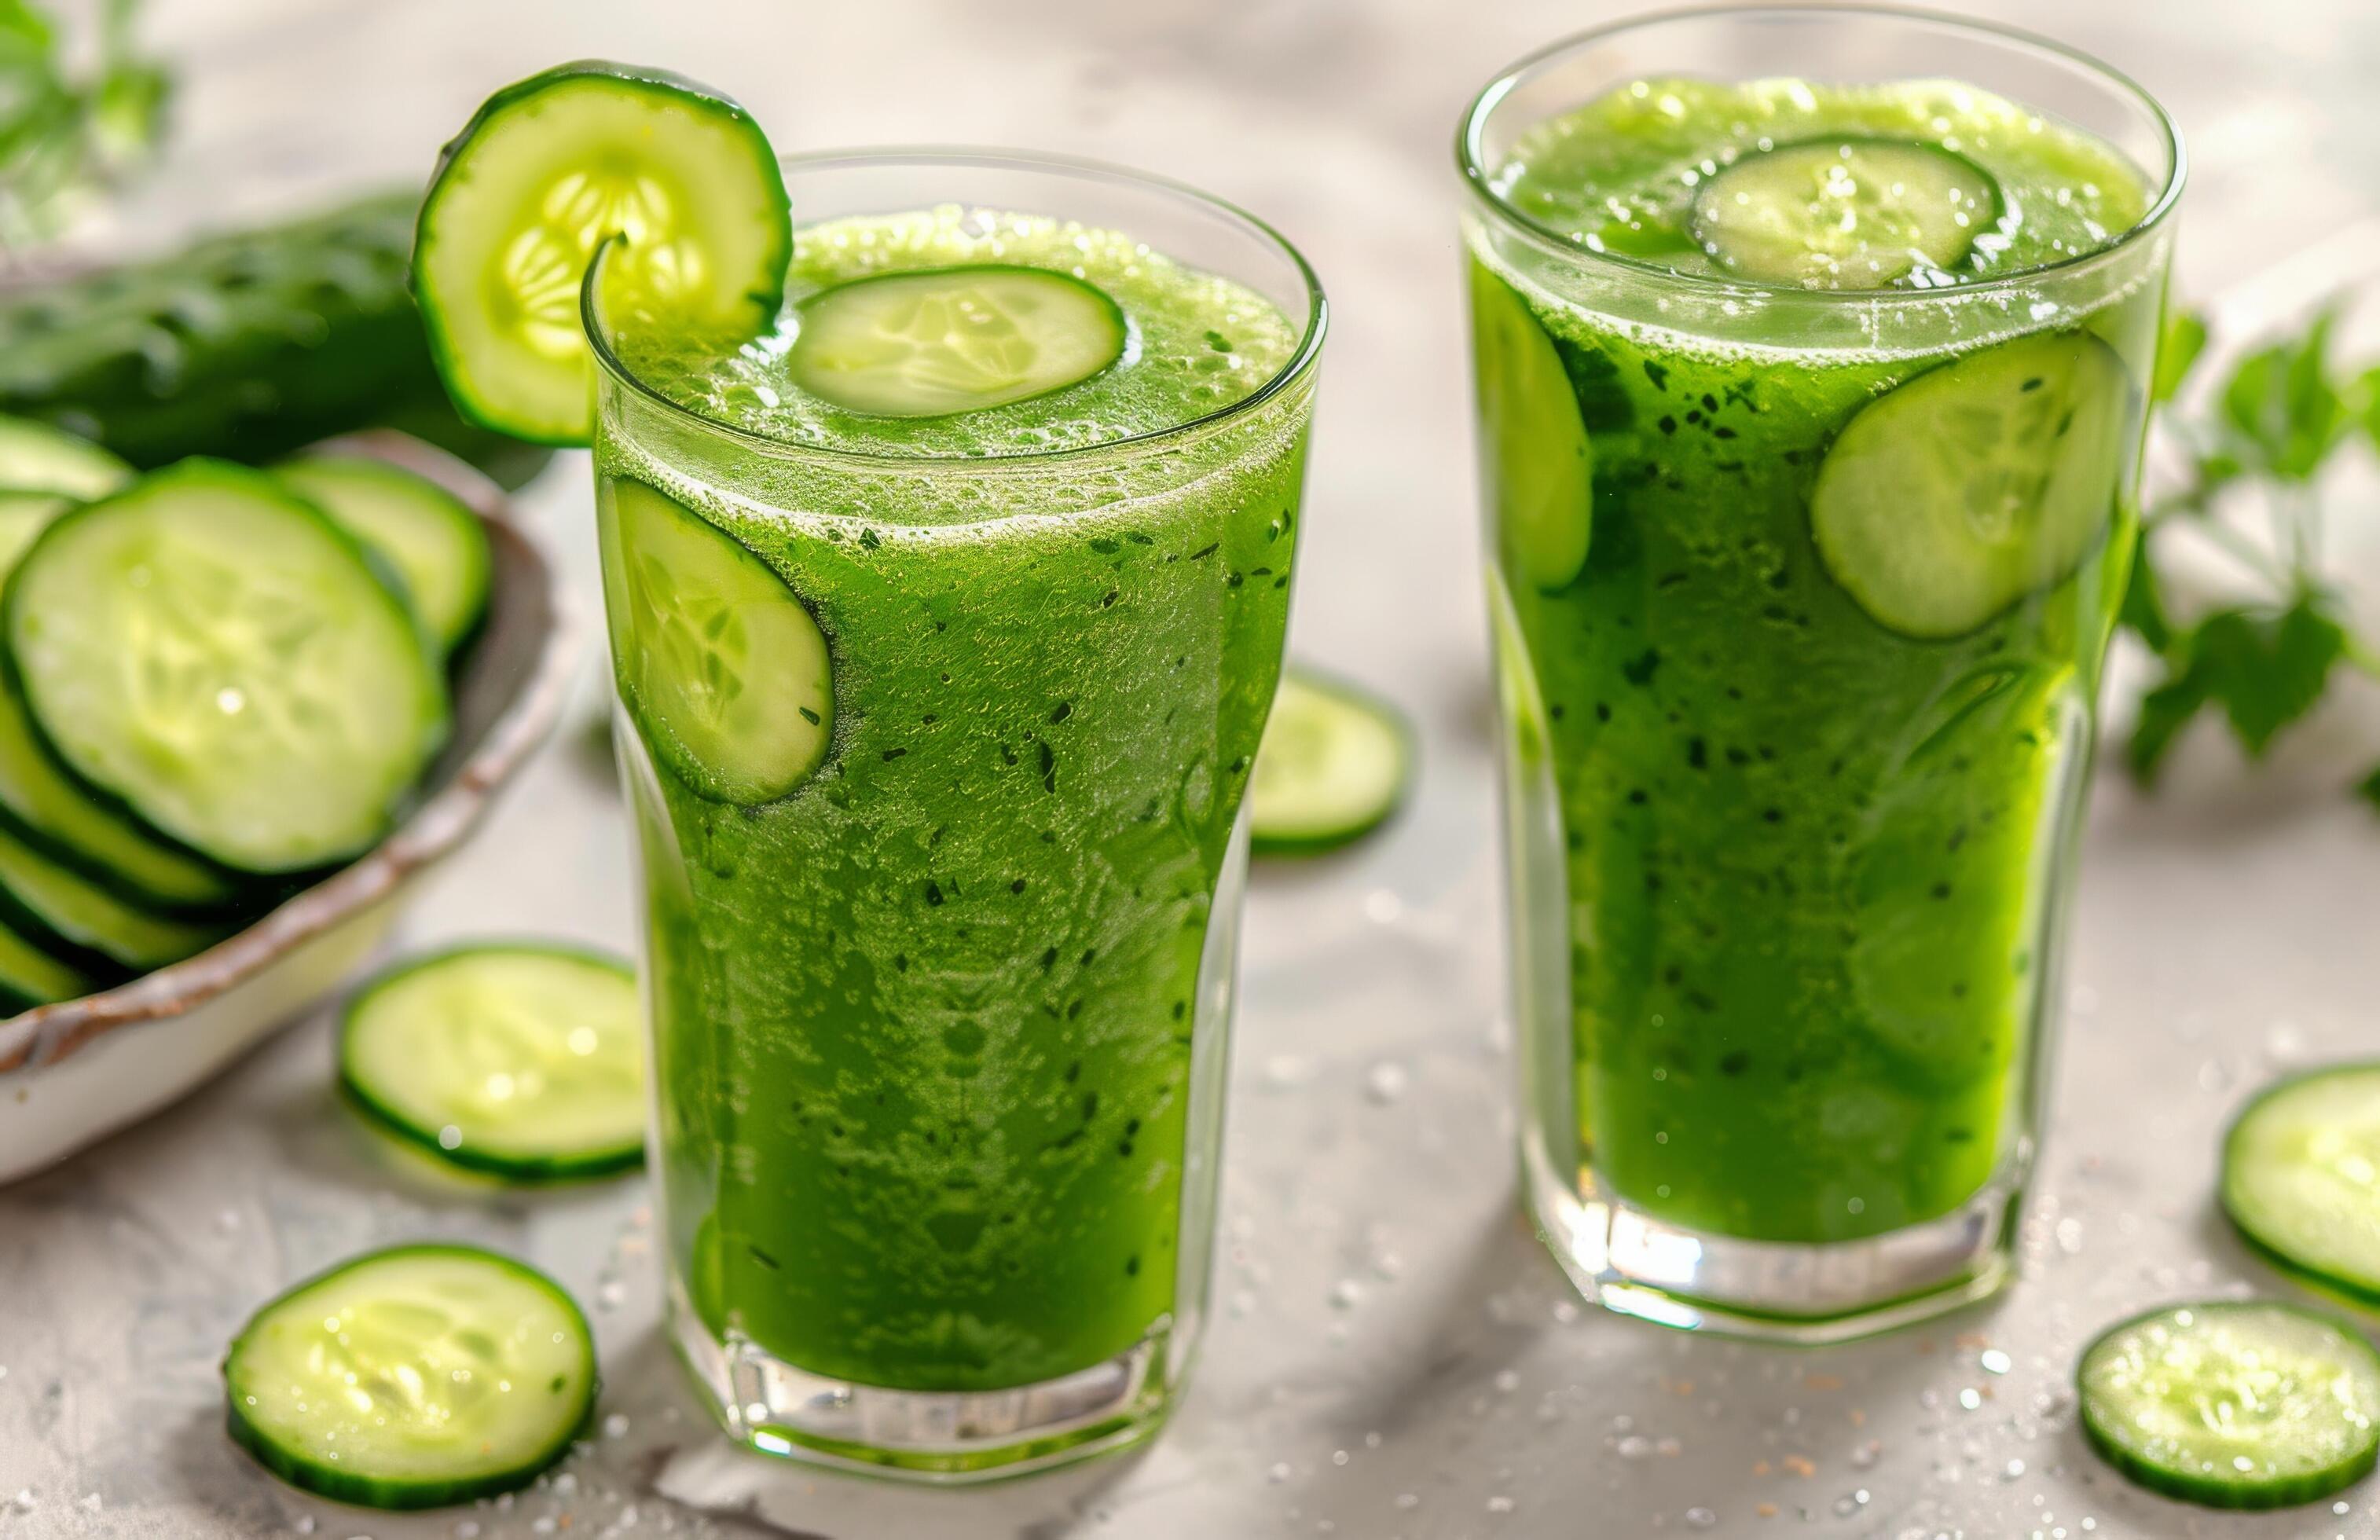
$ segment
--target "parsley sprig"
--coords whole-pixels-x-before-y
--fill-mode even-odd
[[[2188,479],[2145,509],[2120,623],[2155,655],[2161,676],[2145,697],[2125,752],[2130,770],[2143,785],[2153,785],[2180,732],[2204,710],[2218,709],[2250,758],[2260,758],[2283,731],[2310,712],[2342,670],[2380,678],[2380,650],[2356,630],[2342,593],[2325,577],[2324,541],[2326,510],[2317,483],[2341,446],[2359,439],[2380,446],[2380,367],[2343,370],[2332,357],[2338,310],[2325,309],[2304,330],[2240,358],[2200,412],[2184,412],[2175,398],[2208,341],[2204,320],[2183,311],[2168,318],[2154,393],[2161,429],[2189,459]],[[2165,564],[2183,540],[2217,553],[2236,572],[2243,597],[2182,621],[2168,605]],[[2380,807],[2380,765],[2358,783],[2359,794]]]

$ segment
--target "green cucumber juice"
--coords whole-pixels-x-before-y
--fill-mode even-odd
[[[1472,285],[1511,793],[1524,1012],[1561,1017],[1524,1026],[1562,1046],[1545,1055],[1585,1180],[1657,1220],[1724,1236],[1797,1243],[1854,1240],[1938,1218],[1973,1200],[2012,1156],[2040,1023],[2100,661],[2128,572],[2139,430],[2161,295],[2152,283],[2111,285],[2101,304],[2034,309],[1999,280],[2099,250],[2143,218],[2149,196],[2140,173],[2107,146],[1973,88],[1931,79],[1861,87],[1659,79],[1633,83],[1528,131],[1490,176],[1491,193],[1553,240],[1675,274],[1792,286],[1938,290],[1930,343],[1912,347],[1730,344],[1724,325],[1683,332],[1558,297],[1504,262],[1474,227]],[[1863,269],[1802,215],[1836,196],[1901,245]],[[1935,179],[1944,191],[1895,212],[1856,203],[1876,183]],[[1766,184],[1720,176],[1770,154]],[[1809,297],[1745,292],[1747,312]]]
[[[1201,1303],[1212,1170],[1218,1085],[1194,1086],[1194,1063],[1220,1069],[1221,993],[1200,965],[1237,895],[1221,891],[1248,770],[1278,678],[1289,599],[1312,374],[1277,381],[1299,347],[1299,328],[1262,297],[1110,232],[993,211],[945,208],[800,229],[781,331],[730,349],[655,332],[623,351],[630,373],[664,397],[752,437],[696,443],[631,398],[601,425],[597,462],[612,612],[751,581],[747,556],[799,600],[823,639],[832,695],[799,708],[823,746],[795,783],[706,775],[639,701],[644,640],[613,628],[625,704],[622,738],[646,870],[662,1195],[675,1272],[709,1330],[818,1376],[893,1389],[978,1390],[1031,1385],[1094,1366],[1149,1339]],[[804,301],[860,278],[988,263],[1070,273],[1113,300],[1123,354],[1102,371],[1048,393],[953,414],[903,417],[848,411],[804,386],[795,340]],[[719,647],[684,651],[684,670],[768,666],[734,647],[774,624],[737,599],[689,622]],[[759,673],[710,682],[725,692],[766,684]]]

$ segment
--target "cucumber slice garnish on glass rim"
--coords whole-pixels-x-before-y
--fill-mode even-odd
[[[646,1115],[642,1009],[633,968],[625,961],[576,948],[534,943],[486,943],[461,947],[400,964],[369,982],[346,1008],[339,1041],[339,1074],[346,1093],[382,1124],[455,1166],[509,1179],[538,1181],[590,1177],[635,1166],[642,1158]]]
[[[1827,571],[1869,616],[1891,631],[1916,639],[1949,638],[1971,632],[2030,595],[2063,581],[2102,542],[2114,515],[2124,467],[2137,446],[2140,394],[2115,352],[2088,332],[2035,334],[1989,347],[1920,374],[1863,407],[1837,437],[1819,469],[1809,502],[1812,536]]]
[[[600,538],[605,542],[606,611],[621,697],[657,757],[694,791],[712,800],[747,806],[772,801],[799,786],[825,758],[833,729],[832,664],[826,637],[804,603],[775,572],[735,538],[644,482],[607,477],[599,485]]]
[[[358,1257],[284,1293],[258,1311],[233,1342],[223,1365],[231,1437],[284,1481],[334,1500],[390,1510],[458,1504],[522,1486],[563,1457],[589,1415],[597,1388],[594,1345],[584,1314],[561,1288],[533,1268],[472,1246],[425,1244],[395,1247]]]
[[[2293,1506],[2327,1497],[2372,1472],[2380,1445],[2380,1354],[2345,1322],[2301,1307],[2257,1300],[2168,1306],[2119,1323],[2087,1347],[2076,1370],[2082,1425],[2094,1448],[2129,1479],[2168,1496],[2217,1509],[2255,1510]]]
[[[2380,1306],[2380,1061],[2328,1066],[2283,1080],[2261,1092],[2234,1121],[2224,1141],[2220,1202],[2231,1223],[2252,1245],[2305,1279]]]
[[[1318,854],[1349,843],[1384,822],[1401,804],[1410,782],[1414,755],[1412,730],[1393,708],[1355,687],[1301,670],[1284,673],[1249,781],[1251,845],[1256,852],[1272,855]]]
[[[1947,273],[1965,261],[1979,236],[1998,228],[2006,208],[1997,180],[1973,160],[1936,144],[1883,139],[1831,137],[1797,141],[1746,154],[1700,183],[1690,209],[1693,236],[1725,271],[1756,282],[1826,289],[1877,289],[1919,273]]]
[[[1051,394],[1101,372],[1125,355],[1131,337],[1123,311],[1104,290],[1062,272],[1007,264],[971,264],[873,275],[834,285],[800,301],[798,333],[789,358],[793,377],[803,389],[849,411],[874,416],[925,417],[979,410]]]
[[[605,265],[604,282],[673,323],[710,333],[753,334],[775,317],[793,246],[787,198],[773,152],[747,112],[725,96],[672,73],[584,60],[550,69],[494,93],[445,150],[421,210],[414,259],[414,285],[431,350],[459,410],[480,425],[537,443],[585,444],[591,434],[591,359],[580,316],[581,280],[599,248],[617,235],[624,246]]]

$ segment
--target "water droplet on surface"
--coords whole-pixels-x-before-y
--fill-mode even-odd
[[[1958,1402],[1964,1411],[1973,1412],[1981,1406],[1982,1399],[1979,1391],[1973,1388],[1964,1388],[1958,1392]]]
[[[1493,1380],[1494,1388],[1500,1393],[1508,1394],[1517,1389],[1521,1381],[1521,1377],[1517,1371],[1508,1368],[1497,1373]]]
[[[1268,1479],[1274,1484],[1285,1483],[1293,1473],[1292,1466],[1285,1461],[1279,1461],[1269,1467]]]
[[[627,1289],[625,1281],[617,1278],[611,1278],[599,1281],[596,1295],[599,1309],[610,1311],[618,1309],[627,1299]]]
[[[602,1432],[605,1438],[615,1440],[625,1437],[630,1429],[630,1421],[625,1413],[613,1413],[605,1417],[602,1424]]]
[[[2003,1480],[2010,1482],[2019,1481],[2024,1475],[2026,1469],[2025,1462],[2021,1459],[2011,1458],[2003,1469]]]
[[[1330,1302],[1333,1308],[1344,1310],[1354,1308],[1362,1302],[1364,1295],[1363,1285],[1354,1279],[1342,1279],[1333,1288],[1330,1296]]]
[[[2012,1366],[2012,1361],[2010,1354],[1998,1349],[1988,1349],[1980,1353],[1978,1361],[1982,1368],[1994,1375],[2006,1375]]]
[[[1398,1510],[1410,1511],[1419,1507],[1421,1500],[1417,1494],[1408,1492],[1398,1494],[1393,1500]]]
[[[1706,1530],[1714,1528],[1718,1521],[1715,1510],[1706,1507],[1694,1507],[1687,1510],[1682,1518],[1689,1528]]]
[[[1654,1451],[1653,1441],[1640,1435],[1630,1435],[1621,1438],[1615,1446],[1616,1452],[1624,1460],[1636,1461],[1650,1457]]]
[[[1516,1505],[1513,1499],[1505,1496],[1499,1495],[1488,1498],[1486,1504],[1488,1511],[1494,1514],[1508,1514],[1513,1511]]]
[[[1371,1068],[1366,1080],[1366,1096],[1375,1105],[1388,1106],[1401,1099],[1408,1087],[1409,1078],[1406,1070],[1400,1064],[1391,1061],[1382,1061]]]

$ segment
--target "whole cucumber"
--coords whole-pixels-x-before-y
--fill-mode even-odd
[[[0,291],[0,412],[47,420],[95,440],[144,469],[199,454],[263,464],[323,437],[375,425],[401,428],[465,457],[510,488],[527,481],[551,453],[464,423],[454,412],[431,359],[407,284],[419,194],[392,190],[307,219],[210,236],[172,256]]]

